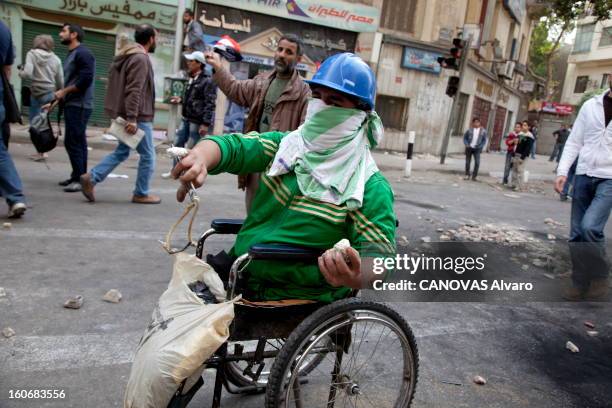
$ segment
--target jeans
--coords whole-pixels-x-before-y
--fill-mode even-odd
[[[199,125],[195,123],[190,122],[186,120],[183,120],[180,128],[177,133],[176,141],[175,142],[175,146],[180,147],[184,147],[189,142],[188,146],[191,147],[197,143],[200,138],[199,129]]]
[[[480,156],[481,150],[477,148],[472,148],[467,145],[465,152],[466,156],[465,175],[470,177],[470,172],[471,158],[473,155],[474,159],[474,169],[472,174],[472,178],[475,179],[477,176],[480,163]]]
[[[505,160],[504,174],[503,177],[503,184],[507,184],[509,179],[511,168],[512,170],[512,161],[514,154],[513,152],[507,152]]]
[[[562,191],[561,196],[566,197],[569,195],[569,189],[574,183],[576,167],[577,166],[578,158],[576,158],[574,162],[570,168],[568,172],[568,175]]]
[[[87,160],[88,156],[86,136],[86,131],[87,123],[91,114],[92,110],[73,106],[66,106],[64,109],[65,125],[65,135],[64,144],[70,160],[72,168],[72,172],[70,178],[72,182],[78,182],[81,175],[87,173]]]
[[[51,92],[47,94],[39,97],[38,98],[33,96],[30,98],[29,117],[29,122],[31,123],[34,117],[38,115],[41,111],[41,107],[46,104],[51,102],[54,98],[54,93]]]
[[[18,202],[25,203],[25,198],[22,192],[22,186],[21,181],[11,157],[10,154],[4,144],[0,142],[0,196],[4,197],[8,205],[11,206]],[[5,116],[5,110],[2,102],[2,98],[0,98],[0,123],[4,122]],[[2,130],[0,126],[0,139],[2,139]],[[2,96],[1,91],[0,96]]]
[[[576,174],[575,178],[571,213],[570,244],[570,253],[573,265],[572,280],[575,286],[581,289],[586,289],[592,280],[608,278],[609,270],[605,247],[605,239],[603,231],[608,220],[612,206],[612,179],[605,179]]]
[[[557,156],[559,152],[560,143],[556,142],[553,147],[553,150],[548,160],[552,162]]]
[[[144,131],[144,136],[135,149],[140,155],[138,166],[135,189],[132,193],[136,196],[147,196],[149,193],[150,182],[155,169],[155,160],[156,156],[153,141],[153,126],[152,122],[137,122],[138,128]],[[90,173],[93,184],[101,183],[117,166],[128,158],[130,153],[130,147],[120,141],[115,150],[104,158],[98,165],[91,169]]]
[[[534,139],[532,146],[530,154],[531,158],[534,159],[536,158],[535,153],[536,155],[536,145],[537,141],[535,140]]]

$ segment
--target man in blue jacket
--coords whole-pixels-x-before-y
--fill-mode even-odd
[[[64,107],[65,128],[65,138],[64,143],[71,162],[72,172],[68,179],[59,183],[66,192],[77,192],[82,190],[79,180],[81,175],[87,173],[87,152],[86,127],[93,108],[93,103],[95,63],[95,57],[89,49],[81,44],[84,38],[84,32],[78,24],[65,23],[59,34],[62,44],[68,46],[69,52],[63,64],[64,76],[64,88],[59,90],[55,94],[55,99],[61,101]]]
[[[463,140],[465,147],[466,160],[465,171],[465,179],[469,180],[470,178],[476,182],[480,163],[480,154],[486,143],[487,139],[487,134],[486,129],[482,128],[480,120],[478,118],[474,118],[472,122],[472,127],[465,132]],[[474,168],[472,173],[470,175],[471,159],[472,155],[474,158]]]

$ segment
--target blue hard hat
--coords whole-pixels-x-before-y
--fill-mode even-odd
[[[327,58],[322,64],[311,80],[304,81],[311,85],[318,85],[330,88],[355,97],[366,104],[369,109],[373,109],[375,104],[376,88],[376,81],[374,73],[368,65],[359,57],[352,53],[340,53]]]

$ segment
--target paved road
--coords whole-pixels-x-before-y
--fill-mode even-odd
[[[182,210],[174,201],[174,183],[156,176],[153,190],[164,198],[160,206],[140,206],[130,203],[136,164],[134,158],[116,172],[130,177],[110,179],[96,189],[97,204],[87,204],[80,195],[63,193],[55,183],[69,174],[65,153],[59,149],[51,153],[49,168],[26,159],[32,147],[17,144],[11,148],[25,185],[31,207],[24,219],[14,222],[11,230],[0,230],[0,285],[6,289],[7,297],[0,299],[0,328],[11,326],[17,334],[9,339],[0,338],[0,407],[120,407],[135,346],[149,320],[155,302],[170,280],[171,259],[157,243]],[[481,304],[459,303],[399,303],[392,305],[408,320],[417,337],[421,359],[421,370],[414,407],[561,407],[592,408],[609,407],[612,399],[612,310],[609,303],[575,304],[561,303]],[[480,183],[460,182],[454,174],[426,171],[417,172],[414,182],[401,181],[398,168],[383,165],[396,193],[396,210],[400,223],[398,234],[413,243],[426,234],[435,238],[437,228],[457,227],[469,219],[482,223],[519,225],[539,236],[551,232],[562,238],[564,228],[553,229],[542,222],[546,216],[567,224],[570,206],[540,193],[507,197],[486,178]],[[206,189],[201,190],[202,203],[196,229],[201,232],[213,217],[239,217],[243,215],[242,194],[236,190],[234,176],[211,176]],[[9,389],[64,389],[69,397],[64,401],[9,401]],[[261,406],[262,396],[237,397],[225,395],[224,406],[244,407]],[[213,374],[205,373],[206,384],[196,397],[194,406],[209,405]],[[81,310],[62,309],[62,302],[71,294],[82,294],[86,300]],[[100,299],[110,287],[121,290],[124,299],[118,304],[105,303]],[[600,336],[588,337],[582,324],[586,319],[596,323]],[[563,348],[570,339],[580,346],[581,352],[573,355]],[[479,387],[470,381],[475,374],[486,377],[489,384]],[[216,240],[210,248],[216,250],[232,245],[228,239]],[[102,151],[91,151],[91,163],[101,159]],[[156,173],[165,171],[163,158]]]

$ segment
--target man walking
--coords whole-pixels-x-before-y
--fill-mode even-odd
[[[308,100],[310,96],[310,89],[300,76],[296,68],[303,54],[303,46],[301,40],[294,35],[287,34],[280,37],[274,56],[275,66],[274,70],[262,73],[250,80],[236,80],[226,68],[222,67],[219,55],[214,52],[206,53],[207,62],[214,68],[213,79],[221,90],[233,103],[250,108],[249,114],[244,127],[244,133],[255,131],[262,133],[270,131],[289,131],[294,130],[304,121]],[[246,190],[246,206],[248,211],[257,188],[259,179],[258,174],[240,175],[238,187]]]
[[[486,143],[487,139],[487,134],[486,129],[482,128],[480,120],[478,118],[474,118],[472,122],[472,127],[465,132],[463,140],[464,141],[466,158],[465,173],[465,179],[469,181],[470,177],[471,158],[474,157],[474,169],[472,174],[471,172],[471,179],[476,182],[480,163],[480,154]]]
[[[185,56],[190,77],[189,82],[183,97],[176,97],[172,98],[172,103],[183,103],[182,114],[183,118],[181,127],[177,134],[176,146],[183,147],[189,142],[190,149],[202,137],[208,133],[215,112],[217,88],[211,78],[205,74],[204,69],[206,62],[204,54],[198,50]]]
[[[558,163],[561,157],[563,150],[565,144],[570,133],[565,124],[561,124],[561,128],[552,133],[555,138],[555,143],[552,154],[549,158],[549,160],[551,163],[554,159]]]
[[[153,143],[153,124],[155,96],[153,68],[148,54],[155,52],[157,32],[154,27],[148,24],[144,24],[137,27],[135,31],[135,43],[128,43],[117,52],[109,71],[108,90],[105,99],[105,112],[113,119],[120,117],[126,120],[125,130],[130,134],[135,134],[140,128],[145,134],[135,149],[140,155],[135,189],[133,193],[132,202],[142,204],[157,204],[161,202],[161,197],[149,194],[150,181],[155,169],[155,151]],[[94,186],[102,181],[111,173],[114,168],[127,159],[130,153],[130,147],[120,141],[115,151],[108,155],[88,173],[81,175],[84,196],[91,202],[95,201]]]
[[[23,215],[27,208],[25,204],[25,198],[23,194],[21,182],[13,161],[5,145],[2,141],[3,132],[0,126],[0,194],[6,201],[9,207],[8,218],[19,218]],[[11,73],[11,66],[15,60],[14,47],[10,31],[6,25],[0,19],[0,67],[3,71],[3,75],[9,78]],[[4,92],[9,92],[3,88],[3,81],[0,80],[0,123],[4,122],[6,113],[4,105]]]
[[[70,159],[72,170],[69,178],[59,183],[66,192],[77,192],[81,190],[81,186],[79,182],[80,175],[86,173],[88,156],[86,136],[87,124],[93,108],[93,103],[95,63],[95,58],[89,49],[81,44],[84,39],[84,32],[78,24],[65,23],[59,34],[62,44],[68,46],[69,52],[63,64],[64,78],[64,88],[55,92],[55,99],[60,101],[64,106],[65,129],[64,144]]]
[[[612,75],[608,75],[610,90],[585,102],[580,110],[564,149],[558,168],[555,189],[558,193],[562,192],[570,167],[578,156],[572,196],[571,224],[570,233],[570,253],[573,265],[572,278],[572,285],[565,290],[564,297],[568,300],[596,300],[605,297],[609,290],[608,284],[609,266],[606,255],[604,230],[612,208],[612,162],[610,158],[612,154]]]

